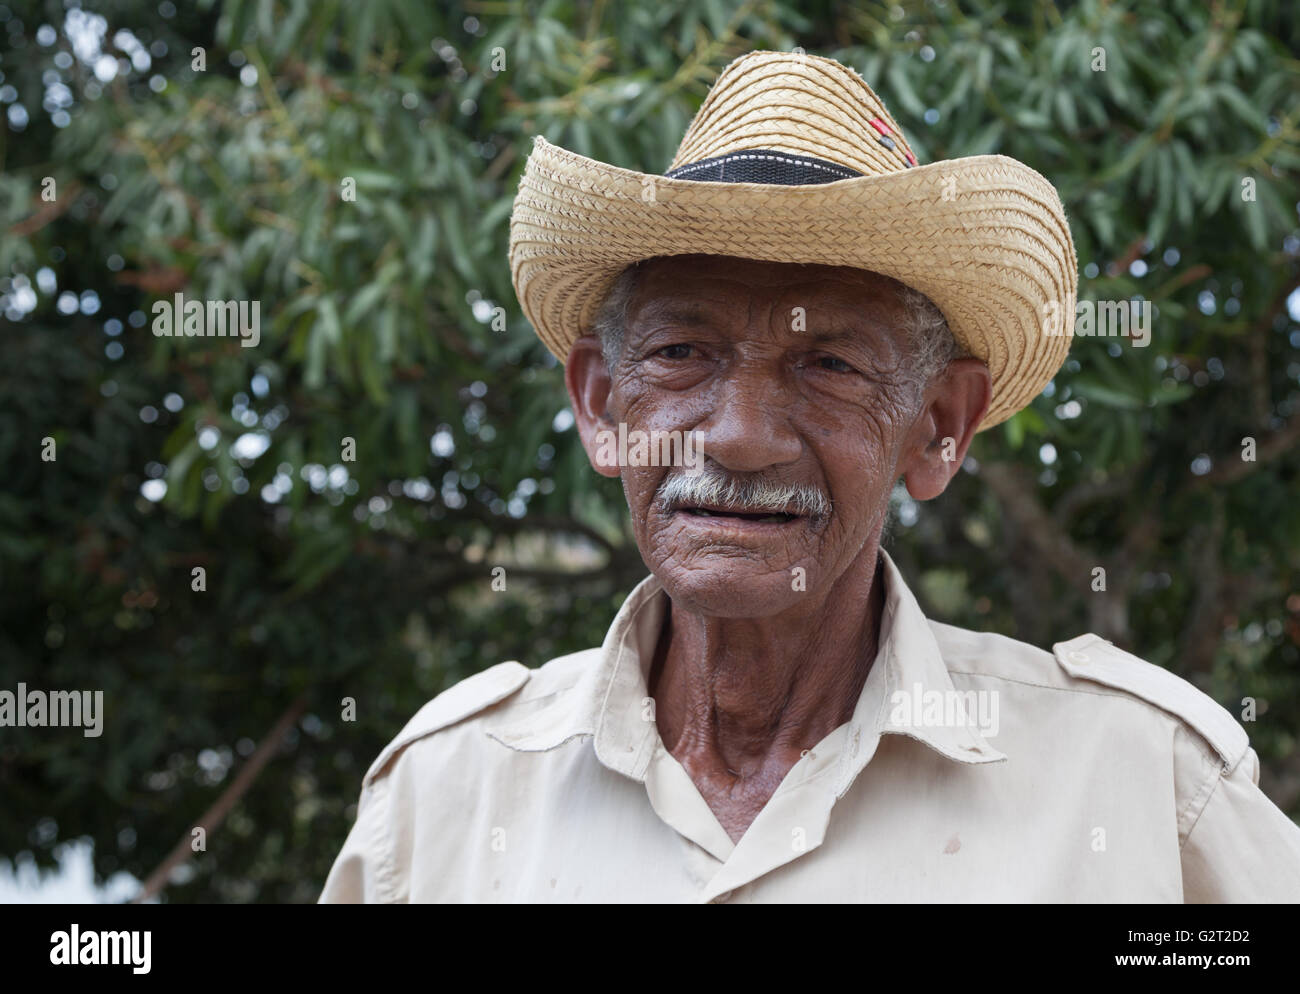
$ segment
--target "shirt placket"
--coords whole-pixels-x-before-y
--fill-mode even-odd
[[[734,891],[818,848],[823,843],[835,797],[833,776],[849,732],[849,725],[842,725],[830,733],[795,765],[749,827],[700,896],[701,903],[711,903],[726,899]]]

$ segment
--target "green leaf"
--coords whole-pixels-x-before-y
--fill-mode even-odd
[[[385,308],[377,327],[378,353],[378,361],[384,364],[391,363],[397,354],[397,334],[398,308],[396,304],[390,302]]]
[[[384,296],[387,290],[387,286],[377,281],[365,285],[353,297],[346,310],[343,317],[343,325],[349,328],[355,327],[362,319],[370,317],[377,306]]]
[[[325,363],[327,344],[326,333],[319,323],[313,326],[308,334],[304,378],[304,384],[310,389],[318,389],[323,386],[325,377]]]
[[[388,192],[400,189],[402,185],[399,178],[389,173],[372,169],[354,166],[342,170],[342,176],[353,178],[356,182],[357,191],[382,192]]]
[[[1075,380],[1073,384],[1074,390],[1078,395],[1107,407],[1123,410],[1139,410],[1145,405],[1139,398],[1090,380],[1080,378]]]
[[[1218,99],[1228,107],[1240,121],[1259,134],[1266,133],[1268,126],[1267,117],[1231,83],[1222,83],[1213,88]]]
[[[1265,208],[1258,200],[1252,201],[1243,201],[1239,203],[1239,210],[1243,213],[1247,232],[1252,248],[1259,253],[1267,248],[1269,239]]]
[[[1010,447],[1014,451],[1020,449],[1024,441],[1025,433],[1025,424],[1018,414],[1008,419],[1004,424],[1004,434]]]
[[[318,310],[319,324],[326,342],[331,345],[338,345],[342,340],[342,331],[338,313],[332,296],[326,296],[321,298]]]
[[[967,142],[962,145],[960,155],[967,156],[990,154],[998,148],[1002,139],[1004,128],[1003,121],[995,120],[983,127]]]
[[[1063,126],[1068,133],[1078,132],[1079,123],[1074,100],[1069,90],[1062,88],[1055,92],[1055,104],[1058,116]]]
[[[905,69],[903,61],[898,58],[891,60],[885,74],[890,92],[889,96],[896,100],[900,106],[910,114],[918,118],[923,117],[926,108],[914,89]]]

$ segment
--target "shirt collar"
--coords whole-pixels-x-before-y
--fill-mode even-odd
[[[517,751],[546,751],[577,736],[593,736],[596,755],[606,767],[642,782],[660,740],[646,683],[670,599],[653,574],[634,587],[615,617],[593,665],[586,667],[570,690],[542,698],[522,716],[487,729],[489,736]],[[877,656],[846,730],[834,783],[835,796],[842,796],[873,755],[882,734],[909,735],[952,761],[969,764],[1005,761],[1007,756],[993,748],[973,724],[951,718],[972,700],[955,689],[931,627],[889,555],[881,549],[885,598]]]

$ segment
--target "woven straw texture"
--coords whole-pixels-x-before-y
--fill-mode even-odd
[[[724,154],[752,150],[810,156],[862,172],[863,176],[810,186],[700,182],[621,169],[559,148],[538,136],[520,182],[511,219],[509,255],[514,286],[524,313],[544,343],[563,363],[575,339],[589,332],[595,313],[617,275],[632,262],[659,256],[701,253],[771,261],[849,266],[885,274],[926,294],[943,312],[960,346],[990,366],[993,399],[979,430],[998,424],[1032,401],[1061,366],[1070,346],[1077,288],[1077,259],[1062,204],[1053,186],[1037,172],[1011,158],[989,154],[910,167],[911,149],[881,102],[856,72],[832,60],[788,53],[755,52],[734,61],[721,73],[685,135],[670,170]],[[893,149],[877,138],[883,125]]]

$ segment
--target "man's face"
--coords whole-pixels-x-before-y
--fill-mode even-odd
[[[771,615],[834,583],[871,542],[872,559],[905,448],[916,448],[914,427],[926,393],[908,368],[911,354],[898,284],[880,275],[842,267],[809,266],[700,256],[656,259],[644,265],[628,308],[622,352],[608,378],[608,401],[595,429],[626,425],[628,433],[697,432],[707,473],[742,483],[792,484],[818,491],[829,501],[829,514],[808,513],[790,505],[783,514],[722,508],[716,501],[662,501],[661,489],[671,477],[689,475],[682,466],[622,466],[621,475],[641,555],[676,603],[701,614],[734,617]]]

